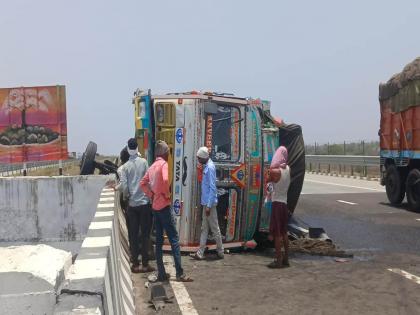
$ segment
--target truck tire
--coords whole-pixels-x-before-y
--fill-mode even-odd
[[[407,195],[407,199],[409,207],[412,211],[419,212],[420,212],[420,172],[418,169],[414,169],[409,172],[407,179],[406,186]]]
[[[88,144],[86,149],[82,157],[82,159],[80,165],[80,175],[93,175],[95,170],[95,158],[97,150],[97,144],[91,141]]]
[[[404,183],[405,181],[402,174],[395,165],[389,165],[386,170],[386,177],[385,181],[386,191],[387,197],[391,204],[395,205],[399,205],[403,201],[405,194],[405,187]]]

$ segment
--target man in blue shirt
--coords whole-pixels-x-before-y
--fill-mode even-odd
[[[209,228],[211,229],[217,245],[217,252],[218,258],[223,259],[224,257],[224,252],[221,234],[218,222],[217,211],[217,201],[218,203],[216,184],[216,168],[209,156],[209,152],[207,147],[201,147],[197,153],[197,159],[203,166],[203,176],[201,186],[201,204],[203,208],[202,217],[202,222],[200,242],[200,248],[192,257],[201,261],[204,257],[204,253],[206,246],[208,236]]]

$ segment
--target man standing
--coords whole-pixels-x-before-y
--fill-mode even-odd
[[[176,271],[176,280],[184,282],[190,282],[193,280],[186,276],[181,265],[181,257],[178,233],[177,233],[173,216],[171,212],[170,186],[169,179],[168,168],[169,148],[165,141],[157,141],[155,150],[156,160],[151,166],[139,184],[141,188],[152,201],[153,214],[156,232],[156,259],[158,270],[158,281],[165,281],[169,280],[163,264],[163,232],[165,231],[170,242]]]
[[[138,152],[136,139],[132,138],[128,140],[127,148],[129,155],[129,159],[121,170],[121,177],[120,181],[124,199],[128,199],[128,207],[127,212],[129,240],[132,263],[131,271],[134,273],[141,273],[150,272],[155,270],[149,263],[148,251],[150,239],[150,232],[152,223],[151,216],[151,206],[148,198],[140,188],[139,183],[145,174],[148,168],[148,162],[139,156]],[[139,236],[139,229],[141,232],[141,258],[142,266],[140,269],[138,257],[140,251]]]
[[[201,204],[203,209],[202,214],[202,222],[200,242],[200,248],[192,257],[199,260],[203,259],[207,241],[209,229],[210,228],[216,241],[217,247],[217,254],[219,259],[224,259],[224,252],[221,234],[218,222],[217,211],[217,201],[218,203],[216,184],[216,168],[209,156],[209,152],[207,147],[201,147],[197,153],[197,159],[203,166],[203,176],[201,184]]]

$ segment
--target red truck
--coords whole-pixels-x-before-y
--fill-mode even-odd
[[[380,137],[380,158],[381,184],[385,185],[387,196],[390,202],[395,205],[401,204],[406,194],[408,204],[411,210],[416,211],[420,211],[420,57],[419,57],[404,67],[403,71],[393,76],[385,83],[381,83],[379,87],[379,97],[381,114],[379,135]]]

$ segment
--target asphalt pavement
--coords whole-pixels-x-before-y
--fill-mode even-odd
[[[186,290],[179,294],[177,286],[165,285],[169,295],[175,295],[173,304],[168,304],[160,314],[420,314],[420,213],[409,212],[405,203],[400,207],[393,207],[389,205],[383,188],[378,182],[310,174],[307,174],[301,198],[295,213],[296,218],[308,226],[323,228],[338,247],[355,256],[351,259],[341,260],[331,257],[322,257],[299,254],[292,254],[290,269],[272,270],[265,267],[272,259],[272,250],[235,253],[226,255],[224,260],[213,260],[211,256],[205,261],[196,261],[184,256],[183,261],[185,270],[194,278],[195,282],[183,284]],[[147,306],[150,293],[144,286],[145,279],[139,275],[133,275],[135,286],[139,314],[155,314],[156,312]]]

